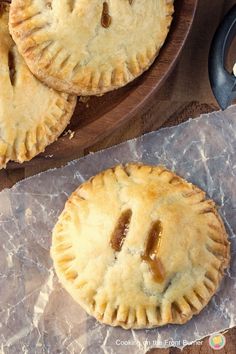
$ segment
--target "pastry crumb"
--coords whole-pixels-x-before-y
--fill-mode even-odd
[[[83,103],[87,103],[90,99],[90,96],[82,96],[79,98],[79,102]]]
[[[31,217],[32,215],[32,210],[28,208],[27,208],[25,212],[25,217]]]
[[[70,140],[74,138],[75,132],[74,131],[72,132],[71,130],[69,138]]]
[[[75,132],[69,129],[69,130],[64,133],[63,136],[65,136],[69,135],[69,139],[72,140],[74,138]]]

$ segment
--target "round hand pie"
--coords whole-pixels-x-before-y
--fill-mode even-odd
[[[57,138],[63,131],[70,120],[76,103],[76,96],[70,96],[67,94],[57,92],[45,86],[35,78],[29,70],[19,53],[9,33],[8,26],[9,6],[5,3],[0,3],[0,96],[0,168],[4,168],[9,160],[23,162],[32,158],[37,154],[44,151],[45,147],[57,139]]]
[[[169,323],[182,324],[201,311],[216,291],[229,261],[229,245],[224,227],[212,201],[205,199],[204,192],[164,168],[131,164],[124,167],[120,166],[104,171],[79,187],[69,199],[54,229],[51,252],[57,274],[61,283],[79,304],[90,314],[103,323],[124,328],[141,328],[159,326]]]
[[[166,38],[172,18],[173,8],[173,0],[110,0],[106,1],[96,0],[59,0],[13,0],[10,13],[10,30],[19,50],[33,73],[50,86],[58,90],[79,95],[98,95],[123,86],[134,79],[148,69],[156,57]]]

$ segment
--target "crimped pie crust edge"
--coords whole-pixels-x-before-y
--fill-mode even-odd
[[[11,118],[11,123],[8,122],[9,118],[8,113],[12,115],[12,111],[6,112],[6,102],[9,101],[9,94],[13,97],[11,104],[19,105],[19,110],[23,102],[14,102],[15,93],[20,90],[19,85],[16,87],[6,77],[5,70],[2,80],[8,84],[4,86],[4,90],[8,90],[8,85],[12,93],[7,93],[1,92],[2,100],[6,97],[6,101],[3,105],[4,116],[1,120],[0,125],[2,132],[0,135],[0,169],[5,167],[10,160],[22,163],[30,160],[37,155],[45,150],[46,147],[57,139],[64,130],[69,122],[74,110],[77,100],[76,96],[54,91],[56,92],[53,96],[53,90],[47,87],[48,93],[54,98],[48,109],[35,125],[33,130],[28,129],[11,129],[8,124],[13,124],[13,118]],[[6,32],[6,38],[0,44],[3,50],[9,50],[8,56],[9,62],[9,53],[14,56],[15,66],[15,75],[22,83],[22,92],[24,92],[25,85],[29,84],[32,79],[32,89],[37,87],[36,80],[27,68],[23,58],[19,54],[16,47],[11,39],[10,34]],[[7,15],[9,11],[9,3],[1,2],[1,20],[4,34],[7,26]],[[27,112],[27,106],[26,108],[25,119],[21,110],[20,113],[23,120],[32,119]],[[37,98],[37,92],[32,92],[32,106]],[[39,88],[45,85],[38,81]],[[15,112],[16,120],[14,127],[17,123],[17,112]],[[19,78],[20,73],[25,77]],[[5,66],[5,59],[1,65]],[[9,66],[9,77],[11,70]]]
[[[83,66],[81,72],[76,70],[80,65],[79,61],[71,73],[68,73],[65,67],[65,62],[69,59],[65,58],[62,62],[61,72],[65,71],[65,74],[59,78],[57,74],[58,70],[50,69],[51,64],[51,60],[41,61],[40,64],[35,64],[41,55],[41,51],[37,49],[38,44],[35,46],[35,41],[28,38],[31,32],[34,32],[41,28],[41,25],[34,24],[35,13],[41,12],[40,8],[34,13],[30,13],[26,12],[27,15],[21,14],[22,9],[25,5],[25,1],[19,0],[13,0],[10,12],[10,32],[18,47],[19,51],[26,61],[30,69],[38,78],[49,86],[59,91],[75,94],[79,96],[100,95],[105,93],[122,87],[131,82],[147,70],[153,63],[157,57],[161,48],[163,45],[168,34],[171,23],[174,10],[174,0],[166,0],[166,23],[163,29],[162,35],[163,39],[161,45],[157,47],[153,46],[137,53],[136,58],[130,58],[122,64],[114,68],[110,74],[101,71],[100,68],[92,68],[84,72]],[[26,18],[26,28],[24,28],[24,18]],[[27,3],[31,3],[33,0],[28,0]],[[74,75],[74,71],[76,71],[76,75]],[[78,78],[75,77],[78,73]]]
[[[225,268],[229,265],[230,256],[229,251],[229,244],[223,223],[214,206],[214,202],[210,200],[205,199],[205,193],[201,190],[190,183],[179,177],[172,172],[161,166],[154,167],[150,166],[135,164],[128,164],[125,166],[117,166],[113,169],[109,169],[94,177],[84,184],[81,185],[71,196],[67,202],[65,208],[60,217],[58,222],[54,228],[51,252],[56,272],[61,283],[77,302],[91,315],[101,322],[113,326],[120,326],[126,329],[133,328],[149,328],[171,324],[182,324],[190,320],[192,316],[198,314],[208,303],[217,290],[224,273]],[[136,313],[130,317],[134,320],[129,322],[120,320],[124,316],[119,309],[107,309],[110,304],[102,305],[100,304],[97,310],[97,304],[93,303],[89,304],[79,298],[75,283],[78,276],[79,279],[79,271],[76,267],[72,265],[70,255],[70,247],[64,249],[65,244],[68,247],[68,241],[63,234],[64,228],[67,222],[70,222],[71,212],[71,206],[78,206],[81,201],[81,190],[87,190],[96,178],[100,178],[103,175],[114,173],[117,175],[127,171],[128,176],[138,169],[144,170],[144,175],[147,173],[159,173],[170,183],[172,181],[183,183],[189,190],[189,195],[185,198],[193,199],[200,196],[204,198],[202,202],[207,213],[211,213],[215,216],[215,220],[218,224],[216,228],[214,224],[212,230],[214,241],[212,245],[214,244],[215,249],[209,249],[209,252],[214,252],[219,265],[217,273],[210,270],[204,279],[204,287],[200,286],[193,289],[191,300],[185,297],[184,302],[182,297],[176,299],[166,313],[161,310],[148,312],[148,308],[144,311],[137,309]],[[109,315],[106,315],[104,311],[108,311]],[[63,272],[62,267],[65,267]]]

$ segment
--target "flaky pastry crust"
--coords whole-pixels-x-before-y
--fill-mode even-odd
[[[109,325],[127,328],[150,328],[171,323],[182,324],[189,320],[203,309],[217,290],[225,270],[229,263],[229,244],[224,226],[212,200],[208,200],[203,191],[161,166],[156,167],[136,164],[129,164],[104,171],[81,185],[70,197],[53,231],[51,253],[55,269],[61,283],[72,296],[87,312],[101,322]]]
[[[22,57],[19,53],[9,33],[8,25],[9,9],[9,4],[1,2],[0,5],[0,102],[0,168],[6,167],[8,161],[13,160],[21,163],[30,160],[36,155],[44,151],[46,146],[56,140],[68,124],[73,113],[76,102],[76,96],[69,95],[65,93],[58,92],[46,86],[33,76]]]
[[[121,87],[132,81],[150,67],[157,56],[167,36],[172,19],[174,9],[172,0],[117,0],[107,1],[95,0],[91,1],[83,0],[70,1],[66,0],[51,0],[47,1],[39,0],[13,0],[10,13],[10,31],[16,43],[21,54],[25,59],[31,71],[49,86],[58,90],[79,95],[98,95]]]

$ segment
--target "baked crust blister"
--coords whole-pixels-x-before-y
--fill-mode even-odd
[[[76,103],[76,96],[69,95],[65,93],[57,92],[49,88],[36,79],[29,70],[24,60],[18,51],[9,33],[8,25],[9,11],[9,4],[2,2],[0,6],[0,88],[0,168],[6,167],[7,161],[12,160],[22,163],[29,160],[39,153],[44,151],[46,146],[55,141],[65,128],[69,122],[74,110]]]
[[[99,95],[126,85],[148,69],[155,59],[167,36],[172,19],[174,9],[173,0],[125,0],[101,1],[95,0],[91,1],[79,0],[74,1],[62,0],[58,1],[52,0],[47,1],[37,0],[13,0],[10,13],[10,31],[17,45],[20,52],[25,59],[31,71],[41,80],[51,87],[58,90],[79,95]]]
[[[65,288],[84,309],[102,323],[125,328],[150,328],[170,323],[183,324],[205,307],[217,289],[229,261],[229,244],[224,226],[212,200],[207,199],[203,191],[161,166],[156,167],[134,164],[129,164],[104,171],[83,184],[70,197],[53,231],[51,253],[58,278]]]

